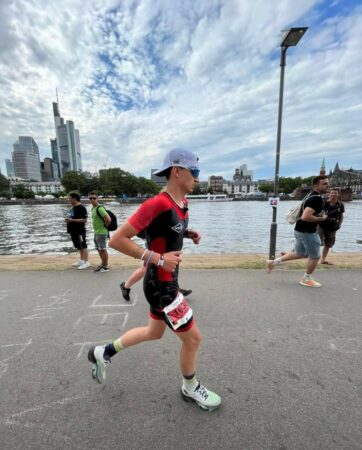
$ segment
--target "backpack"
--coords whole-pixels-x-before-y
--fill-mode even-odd
[[[289,211],[286,217],[286,221],[287,220],[289,224],[294,224],[300,219],[304,208],[304,204],[308,199],[314,197],[318,197],[315,195],[306,194],[308,195],[300,202]]]
[[[105,210],[111,219],[111,223],[107,226],[105,225],[108,231],[115,231],[118,227],[117,219],[115,215],[112,211],[105,209]],[[104,206],[100,205],[99,204],[96,211],[98,216],[103,220],[104,220],[100,214],[99,212],[99,208]]]

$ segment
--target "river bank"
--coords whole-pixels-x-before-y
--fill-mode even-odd
[[[229,269],[233,268],[248,269],[264,269],[267,255],[263,254],[247,254],[184,254],[181,269]],[[53,271],[76,270],[70,265],[77,260],[77,254],[72,254],[68,255],[28,255],[0,256],[0,272],[12,271]],[[362,269],[362,253],[332,253],[327,260],[334,264],[330,266],[322,265],[318,269],[327,270],[332,268],[337,269]],[[123,255],[112,255],[110,258],[110,265],[112,270],[128,268],[132,269],[140,266],[140,261]],[[293,261],[285,265],[279,266],[277,270],[301,269],[305,267],[305,260]],[[90,262],[94,268],[99,264],[99,259],[98,255],[90,254]]]

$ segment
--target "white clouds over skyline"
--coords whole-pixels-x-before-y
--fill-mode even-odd
[[[277,3],[261,0],[250,3],[245,0],[168,2],[160,0],[91,1],[87,3],[73,0],[62,1],[62,8],[54,1],[18,0],[0,7],[0,162],[11,155],[13,141],[20,135],[31,135],[38,143],[43,157],[50,154],[49,138],[55,137],[51,102],[55,100],[55,87],[59,88],[61,116],[73,120],[80,131],[84,169],[93,171],[104,166],[117,166],[139,175],[149,176],[151,167],[158,167],[169,147],[182,146],[199,154],[202,167],[202,180],[212,173],[231,178],[235,167],[246,162],[260,178],[273,176],[279,80],[279,48],[280,30],[293,25],[311,26],[298,47],[288,50],[285,87],[281,175],[313,174],[318,171],[321,160],[325,155],[329,169],[338,160],[342,166],[362,168],[362,98],[360,34],[362,27],[362,8],[352,1],[338,3],[313,0],[281,1]]]

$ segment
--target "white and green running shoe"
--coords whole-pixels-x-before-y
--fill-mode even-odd
[[[202,410],[212,411],[216,409],[220,406],[221,402],[221,398],[215,393],[207,389],[199,383],[197,387],[193,390],[189,391],[183,383],[181,390],[181,395],[183,399],[187,402],[195,402]]]
[[[104,358],[104,352],[105,346],[94,346],[89,349],[88,355],[88,359],[92,364],[92,378],[101,384],[104,384],[106,380],[106,368],[111,362],[110,358]]]

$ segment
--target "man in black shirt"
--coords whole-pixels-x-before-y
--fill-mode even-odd
[[[338,199],[339,193],[338,189],[331,189],[327,202],[324,204],[323,209],[325,213],[328,217],[325,221],[320,223],[318,227],[319,235],[324,246],[322,252],[322,256],[320,262],[322,264],[333,264],[325,260],[329,251],[335,243],[336,233],[340,228],[342,224],[343,220],[343,215],[345,211],[344,205]]]
[[[294,232],[296,241],[294,251],[286,254],[279,258],[267,261],[267,270],[270,273],[276,265],[280,264],[287,261],[304,258],[308,258],[307,262],[306,271],[299,284],[309,287],[319,287],[322,285],[313,279],[312,275],[317,265],[320,258],[320,251],[321,241],[317,229],[318,224],[326,220],[328,216],[323,211],[323,200],[322,195],[327,192],[329,183],[328,177],[324,176],[318,176],[313,179],[313,191],[309,194],[307,198],[303,203],[299,218],[297,219]]]
[[[80,199],[80,195],[76,192],[72,192],[68,194],[68,199],[72,207],[68,213],[68,216],[65,220],[67,227],[67,231],[70,235],[72,241],[75,248],[79,250],[80,254],[80,261],[72,264],[75,268],[76,267],[81,270],[90,267],[90,263],[88,261],[88,252],[86,240],[86,232],[85,225],[87,222],[87,211],[85,207],[81,204]]]

